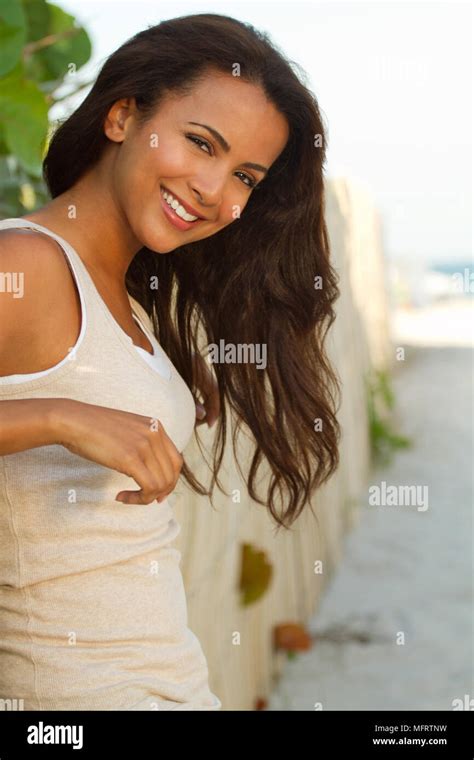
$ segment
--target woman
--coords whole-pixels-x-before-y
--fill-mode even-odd
[[[337,381],[323,350],[324,337],[334,318],[332,305],[338,294],[324,222],[323,175],[326,141],[317,103],[280,52],[251,26],[222,15],[202,14],[165,21],[134,36],[108,58],[86,100],[55,132],[44,161],[44,175],[53,200],[30,215],[0,222],[1,270],[24,274],[24,292],[1,297],[0,383],[1,605],[0,698],[23,698],[25,709],[219,710],[222,702],[209,689],[207,663],[198,641],[188,627],[179,551],[170,546],[180,529],[168,499],[181,472],[198,493],[212,495],[226,442],[226,401],[257,444],[247,480],[250,496],[266,507],[278,526],[290,527],[314,491],[337,468],[339,431],[333,407]],[[186,465],[182,454],[197,421],[193,394],[202,396],[208,423],[218,420],[211,487],[206,490]],[[255,483],[261,460],[268,462],[272,475],[268,495],[256,494]],[[202,335],[214,349],[213,373],[202,358]],[[277,490],[287,508],[277,511]]]

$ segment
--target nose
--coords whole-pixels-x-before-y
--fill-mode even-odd
[[[211,182],[201,182],[195,181],[191,186],[191,190],[192,194],[196,199],[200,205],[206,208],[214,208],[219,206],[222,201],[223,189],[223,183],[216,181],[211,184]]]

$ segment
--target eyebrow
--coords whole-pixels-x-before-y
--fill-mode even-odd
[[[225,152],[227,153],[231,150],[231,146],[229,144],[219,132],[212,127],[208,125],[191,121],[186,123],[206,128],[210,132],[220,145]],[[265,167],[257,163],[250,162],[246,162],[241,165],[261,172],[265,174],[268,172],[268,168]]]

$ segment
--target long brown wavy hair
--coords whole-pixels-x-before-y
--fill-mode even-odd
[[[257,190],[251,194],[239,222],[231,224],[210,237],[178,248],[164,256],[142,247],[126,273],[126,288],[152,318],[155,335],[194,395],[198,393],[191,352],[199,352],[199,335],[203,329],[209,343],[266,344],[267,358],[266,370],[253,363],[213,363],[222,407],[212,451],[212,480],[208,490],[197,480],[186,463],[181,472],[195,492],[212,497],[215,484],[225,493],[218,477],[226,442],[228,410],[234,413],[233,453],[243,476],[236,449],[237,434],[245,424],[254,446],[246,480],[250,497],[267,508],[279,527],[289,528],[315,491],[338,468],[340,430],[336,415],[340,392],[339,379],[324,353],[325,336],[336,316],[332,305],[339,295],[338,276],[332,267],[324,211],[323,167],[326,159],[327,136],[316,99],[295,72],[296,64],[285,57],[262,31],[229,16],[205,13],[166,20],[133,36],[108,58],[83,103],[58,127],[51,140],[43,167],[44,178],[53,198],[68,190],[99,158],[108,141],[102,128],[109,109],[118,99],[134,97],[142,124],[154,113],[168,92],[189,94],[196,82],[210,70],[231,73],[238,61],[242,80],[259,86],[278,111],[286,117],[290,132],[287,144]],[[265,499],[257,493],[257,470],[264,459],[272,471]],[[153,291],[148,285],[156,275],[160,287]],[[277,494],[284,508],[277,509]]]

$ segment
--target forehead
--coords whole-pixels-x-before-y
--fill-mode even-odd
[[[172,93],[162,102],[157,115],[159,119],[168,120],[178,127],[194,130],[199,129],[186,124],[189,120],[209,125],[218,131],[230,145],[233,155],[245,153],[241,160],[251,160],[272,163],[283,149],[288,139],[289,131],[287,120],[267,98],[260,86],[246,82],[239,77],[219,72],[208,74],[196,83],[191,93],[183,96]]]

